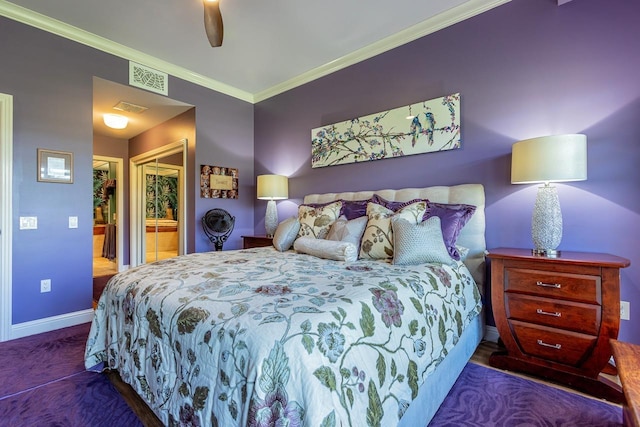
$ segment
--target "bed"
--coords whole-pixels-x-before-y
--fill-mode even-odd
[[[464,261],[403,265],[377,260],[337,261],[288,250],[281,252],[272,247],[190,254],[138,267],[118,274],[108,283],[97,306],[85,354],[85,366],[91,370],[116,369],[165,425],[295,425],[328,426],[344,425],[423,426],[429,422],[484,335],[481,295],[484,288],[484,190],[480,184],[468,184],[460,186],[313,195],[305,197],[304,204],[324,205],[336,200],[367,200],[375,194],[389,201],[406,202],[421,198],[437,203],[474,205],[475,211],[457,237],[456,245],[467,253]]]

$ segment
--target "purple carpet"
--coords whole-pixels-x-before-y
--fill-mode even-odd
[[[85,342],[89,329],[89,323],[69,328],[7,342],[0,344],[0,426],[83,426],[135,427],[143,425],[105,375],[85,371],[83,362]],[[549,427],[553,426],[578,427],[622,426],[622,411],[620,407],[547,386],[475,364],[469,362],[429,425],[430,427],[451,426],[505,426]]]
[[[89,323],[2,343],[0,343],[0,426],[93,426],[142,426],[142,424],[110,382],[104,375],[86,371],[84,367],[84,351],[90,325]]]
[[[574,427],[622,427],[622,409],[618,406],[572,393],[471,363],[468,363],[440,408],[429,425],[431,427],[452,426],[481,426],[485,427],[498,426],[509,427],[513,426],[542,427],[553,426]]]

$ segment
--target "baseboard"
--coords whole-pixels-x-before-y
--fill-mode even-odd
[[[79,311],[65,314],[36,320],[22,323],[11,326],[10,336],[10,340],[64,328],[93,321],[94,311],[93,309]]]
[[[485,328],[485,331],[484,340],[494,342],[498,342],[499,336],[499,334],[496,327],[487,325]]]

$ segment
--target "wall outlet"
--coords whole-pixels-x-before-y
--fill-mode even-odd
[[[69,228],[78,228],[78,217],[76,216],[69,216],[68,220]]]
[[[50,292],[51,290],[51,279],[45,279],[41,280],[41,293]]]
[[[620,304],[620,319],[623,320],[630,320],[630,302],[626,301],[621,301]]]

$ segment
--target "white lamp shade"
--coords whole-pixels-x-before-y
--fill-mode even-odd
[[[128,122],[128,118],[124,116],[116,114],[103,114],[103,118],[105,125],[111,128],[116,129],[123,129],[127,127]]]
[[[547,136],[529,139],[514,143],[512,147],[512,156],[511,179],[512,184],[524,184],[546,182],[558,182],[579,181],[587,179],[587,157],[586,136],[582,134],[568,134],[564,135]]]
[[[257,178],[257,198],[264,200],[282,200],[288,198],[288,177],[281,175],[259,175]]]

